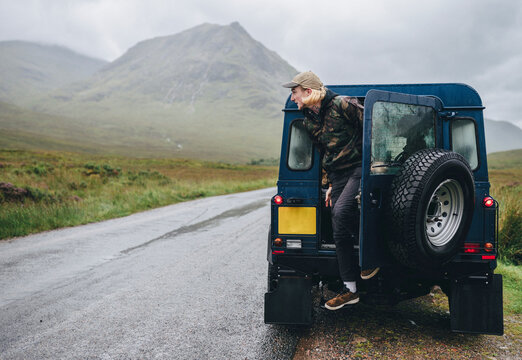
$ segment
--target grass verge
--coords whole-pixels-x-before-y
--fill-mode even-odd
[[[176,159],[144,159],[91,156],[71,153],[0,150],[0,239],[26,235],[32,233],[104,220],[127,215],[152,208],[204,197],[252,190],[276,185],[277,167],[270,166],[237,165],[224,163]]]
[[[522,185],[519,179],[522,179],[522,168],[507,168],[505,169],[495,169],[490,171],[490,176],[491,186],[490,193],[499,203],[499,254],[502,260],[510,262],[516,265],[522,264],[522,204],[520,200],[522,197]]]
[[[495,272],[503,275],[503,280],[504,310],[506,314],[513,314],[522,315],[522,267],[500,261]],[[522,331],[522,328],[518,329]]]

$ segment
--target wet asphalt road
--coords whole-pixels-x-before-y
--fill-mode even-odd
[[[257,191],[203,199],[175,205],[105,222],[44,233],[22,238],[0,242],[0,359],[255,359],[287,359],[292,357],[298,338],[296,330],[263,324],[263,297],[266,290],[266,243],[269,221],[269,200],[276,190],[267,189]]]

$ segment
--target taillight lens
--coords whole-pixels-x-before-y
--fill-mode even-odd
[[[479,253],[480,251],[480,244],[476,243],[465,243],[464,246],[464,253]]]
[[[279,247],[283,246],[283,240],[280,238],[275,238],[273,242],[275,246]]]
[[[486,243],[484,246],[484,248],[486,252],[490,252],[494,250],[494,245],[491,243]]]
[[[281,205],[283,203],[283,199],[280,195],[276,195],[273,199],[274,203],[277,205]]]
[[[484,206],[489,208],[494,206],[495,204],[495,200],[492,198],[488,196],[483,199],[483,204]]]

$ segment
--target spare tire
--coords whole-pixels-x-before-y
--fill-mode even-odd
[[[463,244],[472,220],[474,205],[474,184],[472,172],[465,158],[457,153],[441,149],[425,149],[415,153],[404,162],[392,183],[391,190],[391,198],[388,204],[389,236],[387,240],[390,251],[399,262],[408,267],[416,269],[437,269],[453,257]]]

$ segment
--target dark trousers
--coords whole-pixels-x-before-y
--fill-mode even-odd
[[[358,277],[357,267],[353,260],[353,249],[356,238],[359,234],[359,214],[357,201],[355,198],[359,191],[361,175],[361,166],[357,168],[332,172],[328,174],[332,189],[331,197],[332,201],[332,221],[333,237],[336,247],[337,257],[341,279],[344,281],[355,281]]]

